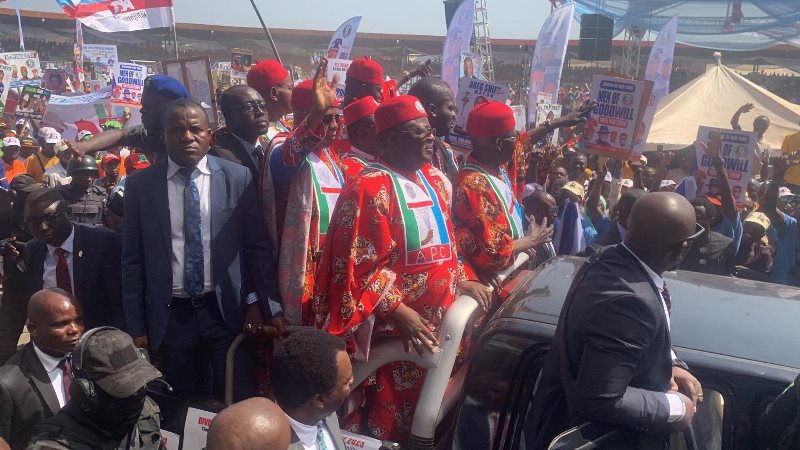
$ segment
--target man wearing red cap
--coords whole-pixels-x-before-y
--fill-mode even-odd
[[[365,97],[373,97],[377,103],[382,101],[382,89],[384,81],[384,74],[382,66],[371,58],[360,58],[353,61],[346,72],[344,100],[344,105],[347,106],[355,100]]]
[[[474,278],[460,269],[450,217],[451,185],[442,172],[430,165],[433,148],[433,133],[424,108],[414,96],[398,96],[385,100],[376,110],[374,116],[381,147],[381,157],[343,191],[333,216],[318,271],[311,311],[319,328],[347,339],[349,352],[362,359],[368,356],[369,342],[381,337],[400,336],[407,351],[413,349],[421,354],[432,351],[438,343],[435,333],[459,290],[489,302],[485,286],[467,279]],[[368,430],[358,430],[381,439],[403,442],[410,431],[410,423],[426,371],[410,362],[395,362],[378,369],[374,381],[364,384]],[[350,429],[358,429],[360,411],[346,419]]]
[[[346,185],[351,183],[370,163],[374,161],[379,152],[380,144],[375,127],[374,113],[379,104],[371,96],[359,99],[346,106],[343,111],[344,121],[351,146],[349,150],[342,159],[342,170],[344,174]]]
[[[263,98],[267,106],[267,113],[271,122],[266,135],[267,140],[271,141],[278,135],[287,135],[291,130],[291,121],[286,117],[291,114],[292,79],[288,71],[277,60],[269,59],[259,62],[251,68],[247,75],[247,85],[256,90]]]
[[[551,239],[552,227],[545,223],[537,224],[531,219],[529,231],[525,232],[526,221],[504,166],[512,160],[518,135],[515,129],[515,121],[512,109],[502,102],[487,102],[478,105],[469,113],[466,130],[471,140],[473,149],[465,165],[456,178],[454,191],[453,216],[459,253],[483,279],[491,279],[497,272],[510,266],[518,253],[530,250]]]
[[[262,181],[262,199],[268,231],[275,245],[279,250],[278,277],[286,318],[291,325],[302,324],[302,307],[311,296],[318,259],[318,254],[324,244],[330,218],[345,181],[339,165],[338,157],[328,148],[338,127],[339,118],[338,105],[332,91],[325,81],[325,69],[328,61],[324,59],[317,68],[314,80],[307,80],[294,87],[292,95],[292,106],[297,125],[285,142],[276,145],[272,151]]]

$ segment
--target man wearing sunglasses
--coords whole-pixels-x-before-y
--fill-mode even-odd
[[[262,198],[268,230],[279,251],[278,278],[286,318],[291,325],[299,325],[312,319],[303,318],[303,307],[311,297],[319,255],[325,242],[330,218],[345,182],[338,157],[329,147],[336,133],[339,123],[338,104],[324,77],[327,60],[323,58],[318,67],[313,80],[306,80],[294,87],[292,94],[292,104],[296,125],[289,137],[271,151],[262,184]]]
[[[26,271],[29,277],[29,295],[44,288],[59,288],[74,295],[82,307],[84,324],[88,327],[105,326],[124,327],[124,317],[121,299],[121,241],[117,233],[103,227],[95,227],[72,223],[67,216],[67,204],[62,195],[57,189],[42,189],[28,195],[24,211],[24,219],[34,239],[26,244],[23,250]]]
[[[254,179],[258,179],[259,168],[264,157],[267,143],[264,137],[269,127],[268,107],[261,96],[256,90],[245,85],[238,85],[230,88],[223,93],[220,98],[220,108],[227,124],[213,133],[212,138],[212,146],[208,154],[222,158],[237,164],[243,165],[249,169]]]
[[[690,425],[698,402],[702,400],[702,387],[673,352],[670,333],[671,298],[661,274],[676,267],[690,249],[694,240],[705,231],[697,224],[694,209],[686,199],[675,193],[655,192],[636,200],[627,223],[628,227],[623,243],[602,249],[596,256],[591,256],[575,276],[562,309],[552,346],[547,356],[531,409],[531,448],[545,448],[557,434],[583,422],[596,420],[656,433],[682,430]]]

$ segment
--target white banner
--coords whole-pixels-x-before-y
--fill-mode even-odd
[[[67,16],[78,20],[85,25],[98,31],[107,32],[133,31],[157,28],[164,28],[174,26],[175,20],[172,12],[173,0],[57,0]]]
[[[456,11],[449,26],[443,50],[442,59],[442,80],[448,84],[453,92],[457,92],[461,61],[461,53],[470,51],[470,42],[473,34],[474,12],[474,1],[463,1]]]
[[[207,440],[207,433],[211,423],[216,414],[198,409],[190,407],[187,412],[184,428],[183,439],[183,444],[182,448],[185,450],[198,450],[205,449]]]
[[[737,205],[743,205],[748,182],[754,174],[752,165],[756,155],[757,135],[752,132],[729,130],[719,130],[713,127],[701,126],[698,130],[698,134],[695,146],[695,151],[698,169],[706,176],[702,187],[698,187],[697,195],[704,195],[709,194],[715,196],[720,194],[718,184],[709,183],[718,176],[710,158],[705,152],[700,144],[702,142],[706,143],[710,142],[713,134],[717,130],[721,132],[722,146],[719,156],[723,159],[732,193]]]
[[[327,58],[340,59],[352,59],[351,56],[355,38],[362,16],[356,16],[347,20],[341,25],[334,34],[329,44],[327,54]]]
[[[335,73],[339,75],[338,81],[335,87],[335,97],[342,100],[344,97],[346,74],[353,60],[339,59],[329,59],[327,67],[326,80],[332,84]]]
[[[552,103],[558,103],[557,97],[564,60],[571,30],[575,7],[575,3],[568,3],[556,9],[547,19],[543,25],[538,36],[533,54],[529,82],[528,113],[528,123],[535,123],[537,93],[546,92],[552,95]]]
[[[650,53],[645,73],[645,80],[653,81],[654,85],[643,120],[644,129],[644,138],[634,146],[634,152],[642,153],[660,100],[668,95],[669,91],[678,21],[678,16],[673,16],[664,26],[658,34]]]

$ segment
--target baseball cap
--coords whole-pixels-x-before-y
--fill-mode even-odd
[[[633,187],[633,181],[630,179],[622,179],[621,181],[621,185],[624,187],[631,188]]]
[[[132,338],[126,333],[118,329],[110,327],[87,331],[72,352],[73,366],[95,383],[106,393],[116,398],[122,399],[130,397],[151,381],[162,377],[161,373],[147,361],[141,352],[134,346]]]
[[[793,193],[788,187],[783,186],[779,188],[778,193],[778,197],[791,196],[795,195]]]
[[[101,164],[99,165],[103,166],[112,161],[120,162],[120,158],[113,154],[107,153],[102,157]]]
[[[79,142],[87,140],[92,138],[93,137],[93,133],[91,131],[87,130],[82,130],[77,133],[77,137],[76,138]]]
[[[664,180],[662,180],[659,187],[663,189],[663,188],[668,187],[673,187],[677,186],[677,184],[674,180],[668,179]]]
[[[31,137],[22,137],[20,140],[22,148],[23,147],[36,147],[38,146]]]
[[[14,146],[21,146],[20,140],[15,137],[5,137],[7,138],[3,138],[2,143],[3,143],[3,147]]]
[[[764,213],[760,212],[753,212],[748,215],[744,222],[747,223],[754,223],[759,225],[763,227],[765,231],[769,229],[771,225],[771,221]]]
[[[10,186],[13,191],[20,192],[30,193],[38,190],[43,188],[42,184],[37,183],[35,179],[31,176],[27,174],[19,174],[12,179]]]
[[[138,170],[146,168],[150,166],[149,162],[144,154],[139,152],[131,152],[127,159],[134,169]]]
[[[564,189],[574,194],[580,198],[583,199],[585,191],[584,187],[579,183],[575,181],[571,181],[566,183],[562,189]]]
[[[38,133],[38,137],[44,140],[49,144],[53,144],[57,143],[62,140],[61,134],[57,132],[54,128],[50,127],[41,127]]]

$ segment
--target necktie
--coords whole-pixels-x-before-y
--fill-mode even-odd
[[[263,147],[259,144],[257,144],[252,153],[252,154],[257,166],[260,167],[264,155],[263,151]]]
[[[323,425],[319,424],[318,423],[317,428],[316,444],[318,450],[328,450],[328,446],[326,445]]]
[[[669,292],[667,288],[666,282],[664,282],[664,284],[661,290],[661,294],[663,298],[667,308],[668,314],[672,315],[671,314],[671,297]]]
[[[178,170],[185,180],[184,193],[184,289],[189,296],[196,297],[202,294],[204,285],[204,265],[202,235],[203,234],[201,218],[199,190],[192,176],[197,169],[193,167],[185,167]]]
[[[66,257],[69,252],[61,248],[56,248],[55,253],[56,257],[58,258],[56,268],[56,279],[57,287],[71,293],[73,293],[71,280],[67,258]]]
[[[70,397],[70,386],[73,380],[73,375],[71,361],[69,356],[63,359],[59,362],[58,366],[62,371],[62,384],[64,391],[65,397],[65,401],[69,401]]]

